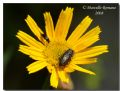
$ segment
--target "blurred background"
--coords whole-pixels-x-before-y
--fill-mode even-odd
[[[118,4],[9,4],[5,3],[3,6],[4,22],[3,20],[4,28],[3,32],[4,38],[4,49],[3,53],[4,57],[3,63],[4,67],[3,73],[4,77],[3,79],[4,87],[2,87],[6,90],[23,90],[21,89],[27,90],[32,89],[30,90],[45,89],[52,89],[54,88],[50,87],[50,83],[49,81],[50,75],[46,68],[35,73],[30,75],[28,73],[26,70],[26,66],[33,62],[33,60],[27,56],[17,51],[18,49],[19,44],[22,43],[15,36],[17,33],[19,29],[31,35],[32,36],[34,36],[27,25],[24,20],[29,13],[41,28],[43,31],[45,30],[44,25],[45,27],[43,13],[46,11],[50,11],[53,18],[54,23],[55,25],[61,10],[61,9],[65,9],[68,5],[69,6],[74,8],[74,13],[73,18],[70,29],[69,34],[70,35],[71,33],[84,17],[88,15],[94,20],[88,30],[98,25],[102,28],[102,32],[100,35],[101,40],[94,44],[94,45],[105,44],[109,45],[109,50],[110,52],[99,56],[98,58],[99,58],[97,63],[83,66],[83,67],[93,71],[98,75],[94,76],[85,73],[74,71],[76,72],[71,73],[71,77],[73,81],[75,90],[90,90],[88,89],[95,90],[118,90],[119,88],[119,61],[118,57],[119,57],[118,53],[119,49],[119,45],[118,44],[119,38],[118,33],[119,35],[118,20],[119,22]],[[83,8],[84,5],[89,6],[99,6],[97,5],[104,6],[110,6],[116,7],[116,9],[106,10],[99,10],[104,12],[104,14],[102,15],[95,15],[96,10],[92,10],[84,9]]]

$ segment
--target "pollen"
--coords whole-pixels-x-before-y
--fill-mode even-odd
[[[64,43],[58,42],[50,42],[46,47],[44,51],[44,54],[47,59],[47,62],[55,66],[58,66],[59,64],[59,59],[61,56],[62,55],[63,55],[65,51],[69,49],[68,45],[67,44],[63,42]]]

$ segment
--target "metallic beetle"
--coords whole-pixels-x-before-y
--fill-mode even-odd
[[[71,60],[72,55],[73,57],[73,50],[72,49],[68,49],[59,59],[59,66],[64,66],[67,65]]]

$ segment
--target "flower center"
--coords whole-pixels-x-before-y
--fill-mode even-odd
[[[46,47],[44,51],[44,53],[48,61],[46,61],[55,66],[57,66],[59,65],[59,59],[65,52],[65,51],[69,49],[68,45],[66,44],[68,43],[62,42],[64,43],[58,42],[49,42],[49,43]]]

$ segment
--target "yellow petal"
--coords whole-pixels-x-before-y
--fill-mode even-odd
[[[72,66],[70,61],[69,65],[67,65],[64,69],[65,72],[74,72],[75,70],[70,66]]]
[[[58,78],[57,73],[54,67],[52,70],[52,71],[50,79],[50,82],[51,86],[55,87],[56,89],[58,85]]]
[[[55,35],[56,41],[64,41],[66,38],[70,25],[72,20],[73,12],[73,8],[68,8],[68,7],[64,10],[62,10],[59,16],[55,29]]]
[[[26,67],[29,72],[29,74],[34,73],[42,69],[47,66],[48,63],[46,61],[42,60],[43,61],[38,61],[34,62]]]
[[[82,21],[76,28],[72,33],[68,39],[67,41],[69,45],[70,43],[72,46],[76,44],[74,42],[78,40],[80,38],[90,25],[92,21],[92,19],[88,16],[86,17],[85,17]]]
[[[19,50],[17,50],[27,55],[29,55],[29,50],[28,49],[29,47],[25,45],[20,45],[19,48]]]
[[[58,73],[61,80],[62,81],[68,83],[69,82],[69,78],[68,78],[66,73],[62,70],[59,70]]]
[[[80,38],[82,39],[85,39],[99,34],[101,33],[100,27],[98,26],[95,27],[90,30],[84,35]]]
[[[96,27],[92,29],[80,38],[75,44],[72,48],[74,51],[75,49],[75,53],[76,52],[80,51],[90,46],[94,43],[99,40],[99,33],[101,32],[99,26]]]
[[[53,41],[54,39],[54,27],[52,18],[50,13],[49,12],[45,12],[47,13],[44,13],[45,25],[46,23],[45,27],[46,29],[46,33],[50,41]]]
[[[85,49],[93,44],[99,40],[100,40],[98,35],[91,37],[81,41],[82,42],[77,43],[79,44],[75,46],[74,45],[72,49],[76,52],[79,52]]]
[[[18,38],[27,45],[29,46],[36,47],[40,49],[43,49],[44,47],[44,45],[33,38],[26,33],[22,31],[19,30],[19,31],[16,36]]]
[[[108,52],[108,45],[99,45],[101,46],[97,46],[89,48],[82,52],[78,53],[76,53],[73,57],[74,59],[83,58],[88,58],[97,56],[106,52]]]
[[[47,64],[47,68],[50,73],[52,72],[53,67],[50,63],[48,66]]]
[[[29,47],[24,45],[20,45],[19,47],[19,51],[25,54],[30,56],[32,59],[37,60],[43,60],[45,58],[43,54],[42,55],[42,51],[33,47]]]
[[[41,40],[40,38],[42,33],[43,35],[43,31],[39,28],[41,27],[38,27],[38,26],[31,16],[29,14],[25,20],[31,30],[37,37],[37,38]]]
[[[76,65],[72,64],[72,68],[73,68],[78,71],[79,71],[93,75],[95,75],[95,73],[91,71],[85,69]]]
[[[29,55],[29,57],[37,61],[40,60],[48,60],[44,58],[39,56],[33,55]]]
[[[97,58],[84,59],[79,59],[79,58],[76,60],[73,59],[71,62],[71,63],[78,64],[89,64],[96,63],[97,62]]]

